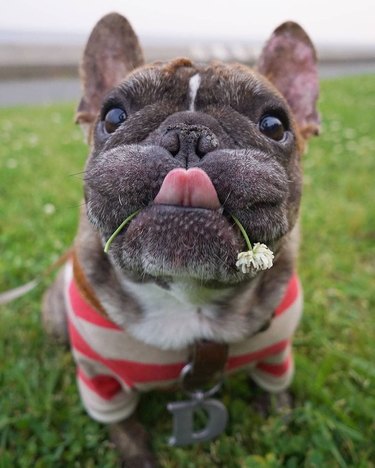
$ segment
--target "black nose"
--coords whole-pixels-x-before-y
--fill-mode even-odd
[[[161,140],[161,146],[168,150],[172,156],[183,161],[187,166],[194,162],[198,161],[208,153],[218,148],[219,144],[218,138],[215,135],[208,127],[201,125],[190,125],[181,123],[168,127]]]

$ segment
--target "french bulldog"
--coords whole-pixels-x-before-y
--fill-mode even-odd
[[[80,72],[84,92],[75,119],[85,130],[90,150],[84,177],[84,205],[71,257],[44,296],[42,314],[46,330],[62,341],[70,340],[77,367],[78,384],[83,404],[93,418],[110,425],[110,434],[125,466],[155,466],[156,462],[147,445],[147,434],[134,415],[140,392],[155,388],[173,387],[190,373],[186,388],[199,391],[208,378],[245,368],[254,382],[267,391],[282,394],[291,381],[293,370],[291,339],[302,310],[301,288],[296,276],[295,264],[299,240],[298,222],[302,183],[301,160],[308,138],[319,133],[319,119],[317,111],[318,81],[315,50],[308,36],[297,23],[287,22],[278,27],[265,45],[254,70],[239,64],[195,63],[185,58],[145,65],[138,40],[127,19],[113,12],[101,19],[92,32],[85,49]],[[266,244],[274,253],[273,267],[262,271],[243,272],[236,267],[237,254],[247,248],[235,216],[252,241]],[[128,217],[132,217],[114,239],[107,254],[103,249],[110,236]]]

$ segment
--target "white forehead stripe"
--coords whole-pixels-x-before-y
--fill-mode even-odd
[[[199,74],[195,74],[190,78],[189,83],[189,95],[190,99],[189,110],[191,111],[195,111],[195,101],[198,90],[201,82],[201,78]]]

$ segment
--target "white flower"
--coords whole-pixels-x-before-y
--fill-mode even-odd
[[[238,255],[236,265],[237,268],[242,270],[242,273],[249,273],[251,270],[251,266],[253,262],[254,256],[253,252],[254,251],[250,250],[245,252],[240,252]]]
[[[274,254],[265,244],[255,243],[252,249],[248,251],[239,253],[237,258],[236,267],[242,271],[242,273],[250,273],[252,269],[254,271],[263,270],[271,268],[273,264]]]
[[[46,215],[51,215],[55,213],[56,209],[54,205],[50,203],[48,203],[43,206],[43,210]]]

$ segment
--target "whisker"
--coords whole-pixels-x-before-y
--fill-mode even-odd
[[[222,205],[222,208],[224,208],[225,204],[226,204],[231,194],[232,194],[232,190],[230,190]]]
[[[213,256],[218,259],[221,264],[221,265],[226,266],[226,261],[227,259],[225,260],[219,257],[216,253],[212,253]]]
[[[82,170],[84,171],[80,171],[75,173],[68,174],[68,177],[74,177],[87,173],[87,171],[86,170]]]
[[[89,177],[85,176],[87,177],[82,177],[81,180],[85,181],[83,182],[89,181],[94,179],[94,177]]]

